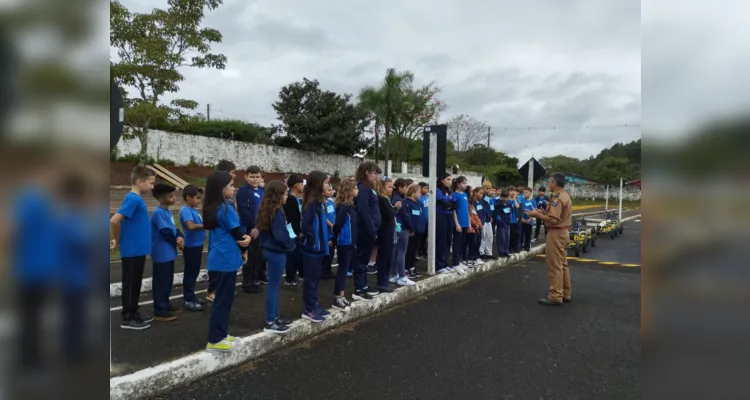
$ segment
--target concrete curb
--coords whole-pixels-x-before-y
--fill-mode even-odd
[[[283,336],[260,332],[250,336],[239,339],[233,352],[226,354],[209,353],[200,351],[176,360],[138,371],[131,374],[110,379],[110,400],[142,398],[153,395],[172,387],[190,382],[281,349],[292,344],[311,338],[326,331],[374,314],[417,298],[423,295],[470,279],[475,276],[512,265],[544,252],[545,245],[541,244],[532,248],[529,252],[523,252],[470,269],[463,276],[454,273],[433,276],[420,281],[416,286],[399,288],[392,293],[378,295],[372,302],[354,302],[351,311],[330,310],[331,314],[324,323],[316,324],[301,320],[294,321],[290,332]],[[639,215],[623,218],[622,223],[641,218]]]

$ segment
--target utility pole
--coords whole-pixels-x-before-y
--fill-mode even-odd
[[[210,121],[210,104],[207,104],[206,107],[206,117],[207,121]]]
[[[487,128],[487,147],[490,148],[491,148],[490,143],[491,132],[491,128],[489,125]]]

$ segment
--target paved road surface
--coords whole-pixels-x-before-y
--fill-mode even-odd
[[[537,305],[536,300],[547,293],[545,261],[540,256],[516,267],[483,276],[463,285],[442,291],[355,324],[338,329],[317,339],[154,397],[158,399],[343,399],[401,398],[418,399],[640,399],[640,268],[625,267],[570,260],[574,302],[557,309]],[[588,259],[629,264],[640,259],[640,223],[627,223],[625,235],[609,242],[604,241],[587,255]],[[184,332],[196,337],[193,349],[202,345],[205,326]],[[234,331],[250,310],[242,310],[232,320]],[[167,345],[175,340],[174,336],[164,335],[159,339],[150,339]],[[161,328],[154,326],[143,338],[150,338]],[[152,348],[148,346],[139,352],[149,352]]]

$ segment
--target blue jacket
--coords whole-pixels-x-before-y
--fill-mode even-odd
[[[357,242],[358,223],[357,218],[357,211],[353,205],[341,204],[336,209],[336,218],[333,229],[334,238],[336,245],[340,247],[345,246],[356,246]]]
[[[514,209],[510,200],[506,202],[500,200],[496,200],[495,205],[495,215],[498,227],[509,227],[512,223],[512,217],[515,213]],[[509,210],[506,214],[505,210]]]
[[[272,219],[269,231],[261,231],[259,234],[259,243],[262,248],[268,251],[279,253],[287,253],[292,252],[295,248],[295,240],[296,236],[290,224],[286,220],[283,210],[277,210]]]
[[[479,216],[483,223],[491,223],[493,219],[493,212],[488,201],[485,200],[475,201],[475,207]]]
[[[446,194],[439,188],[437,188],[435,193],[436,195],[436,201],[438,205],[438,214],[448,215],[452,215],[454,210],[456,209],[456,203],[450,194]]]
[[[406,210],[404,199],[399,192],[394,192],[392,203],[395,206],[396,203],[400,201],[402,204],[402,206],[398,213],[396,217],[397,222],[401,224],[402,228],[410,232],[414,232],[414,229],[409,211]]]
[[[358,182],[358,187],[359,193],[355,201],[355,205],[360,226],[358,234],[365,234],[370,238],[376,238],[380,229],[382,223],[380,209],[378,203],[378,197],[374,190],[370,188],[362,182]]]
[[[421,235],[425,233],[428,221],[422,216],[423,211],[420,203],[415,201],[411,199],[406,199],[402,208],[409,217],[413,231],[414,232]]]
[[[263,188],[254,189],[248,183],[239,189],[236,194],[237,204],[238,211],[242,228],[247,232],[251,231],[255,227],[256,223],[257,215],[264,192]]]
[[[326,216],[324,210],[324,204],[316,200],[303,207],[303,211],[301,223],[302,236],[302,241],[301,254],[314,257],[322,257],[329,254],[329,249],[328,242],[329,236]]]

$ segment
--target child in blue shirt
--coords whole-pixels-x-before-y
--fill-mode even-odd
[[[260,168],[256,166],[250,166],[245,171],[245,178],[246,184],[237,191],[237,206],[241,222],[242,228],[251,238],[251,243],[248,253],[248,262],[242,267],[242,290],[248,293],[257,293],[261,291],[260,284],[267,284],[267,278],[265,268],[265,262],[263,258],[261,249],[257,240],[259,232],[255,227],[257,215],[264,193],[264,188],[261,187],[263,180]]]
[[[122,263],[122,329],[141,330],[149,328],[154,318],[138,313],[138,304],[146,256],[150,254],[151,248],[151,234],[150,221],[147,206],[142,196],[152,190],[155,179],[155,173],[145,166],[136,166],[131,173],[131,191],[126,195],[120,208],[110,220],[110,226],[112,238],[109,249],[115,249],[119,246]]]
[[[413,230],[413,233],[409,240],[405,261],[405,267],[409,273],[411,279],[419,278],[421,275],[416,269],[416,261],[417,255],[426,235],[427,221],[423,215],[425,208],[422,207],[421,190],[421,185],[416,184],[408,187],[406,194],[406,198],[404,201],[405,214],[409,216]]]
[[[177,257],[177,248],[183,249],[184,239],[182,232],[177,229],[172,212],[170,208],[176,201],[174,193],[176,187],[166,184],[160,183],[155,185],[152,191],[153,195],[159,202],[159,206],[153,211],[151,219],[151,237],[152,241],[151,256],[153,263],[153,286],[152,290],[154,305],[154,316],[156,321],[173,321],[178,318],[174,314],[180,310],[172,307],[169,298],[172,286],[174,273],[174,261]]]
[[[436,189],[435,193],[437,206],[436,214],[435,263],[435,268],[438,273],[444,274],[454,272],[453,268],[448,265],[448,258],[449,250],[453,243],[453,238],[456,229],[455,216],[456,202],[452,196],[452,192],[449,186],[451,179],[450,174],[444,173],[440,177],[436,183]]]
[[[455,233],[453,237],[453,270],[460,275],[465,273],[466,268],[468,259],[468,233],[470,224],[469,213],[469,197],[465,190],[467,186],[467,179],[463,176],[459,176],[453,180],[451,188],[453,192],[452,197],[456,204],[454,215]]]
[[[329,187],[329,179],[325,173],[318,171],[313,171],[308,176],[304,191],[303,202],[303,211],[301,223],[301,229],[303,238],[301,251],[305,276],[303,284],[303,307],[302,318],[315,323],[323,322],[330,313],[321,306],[318,301],[318,287],[321,274],[323,258],[329,254],[329,248],[328,244],[329,238],[328,227],[325,212],[325,194]]]
[[[429,185],[425,182],[419,182],[420,190],[420,196],[418,201],[421,209],[421,215],[427,225],[429,221],[429,214],[428,210],[429,204]],[[427,228],[425,228],[425,232],[420,239],[419,246],[417,250],[417,259],[421,258],[426,259],[427,255]]]
[[[208,343],[205,349],[209,352],[229,352],[234,348],[236,341],[235,337],[228,335],[228,322],[235,295],[237,272],[247,260],[247,249],[251,240],[250,236],[244,233],[235,209],[226,203],[225,199],[230,198],[234,195],[233,177],[228,173],[221,171],[214,171],[207,179],[203,209],[204,227],[209,233],[209,248],[207,264],[208,271],[214,273],[215,288],[214,301],[209,319]]]
[[[185,204],[181,207],[179,215],[180,224],[184,233],[184,243],[183,256],[184,260],[183,289],[184,297],[183,308],[192,311],[204,311],[204,302],[195,295],[195,286],[201,267],[204,244],[206,239],[206,234],[201,216],[198,210],[202,200],[203,190],[192,185],[188,185],[182,191],[182,196]]]
[[[396,244],[393,253],[393,257],[390,282],[395,283],[400,286],[412,286],[416,284],[407,274],[406,261],[406,255],[410,238],[414,233],[410,215],[406,209],[404,203],[404,198],[407,194],[409,185],[407,180],[403,178],[398,178],[394,183],[394,188],[392,200],[392,205],[398,209],[396,217]]]
[[[477,211],[482,213],[482,219],[483,225],[481,235],[481,239],[479,251],[480,257],[483,259],[494,259],[493,253],[494,231],[493,222],[494,224],[494,205],[495,201],[493,197],[493,190],[490,183],[487,181],[482,190],[483,196],[476,206]]]
[[[264,323],[264,332],[284,334],[289,331],[291,322],[280,317],[279,312],[279,292],[282,277],[286,264],[286,256],[294,250],[296,245],[296,234],[286,219],[283,209],[287,199],[287,186],[281,182],[275,181],[269,183],[265,188],[264,196],[258,213],[257,226],[259,232],[259,240],[263,255],[268,264],[268,287],[266,293],[266,315]]]
[[[371,301],[373,296],[380,292],[374,288],[370,288],[367,282],[366,270],[373,253],[382,223],[377,193],[374,188],[382,170],[376,163],[364,162],[357,168],[355,179],[357,180],[358,194],[354,201],[357,212],[358,228],[357,246],[355,252],[354,271],[355,291],[351,297],[355,300]]]
[[[532,229],[535,221],[525,212],[537,209],[537,203],[532,197],[532,189],[527,187],[523,192],[523,197],[521,200],[522,204],[522,208],[524,212],[522,218],[523,240],[522,246],[524,250],[529,251],[532,238]]]
[[[329,245],[329,254],[323,259],[323,267],[321,275],[321,279],[333,279],[334,277],[332,270],[332,263],[334,256],[335,248],[335,244],[333,240],[333,227],[335,220],[335,207],[333,195],[333,189],[329,182],[329,185],[324,194],[326,201],[325,205],[326,209],[326,223],[328,228],[329,234],[328,247]]]
[[[495,218],[497,226],[497,243],[498,255],[501,257],[509,257],[510,253],[510,235],[512,223],[513,208],[509,199],[509,191],[505,190],[501,190],[499,199],[495,203]]]
[[[334,239],[338,254],[338,267],[334,285],[334,298],[333,307],[345,311],[349,310],[351,305],[345,296],[345,288],[346,278],[351,270],[354,254],[357,244],[358,228],[357,211],[354,206],[354,200],[359,194],[357,183],[352,179],[346,179],[341,182],[335,201],[336,211],[336,219],[333,227]]]
[[[549,202],[549,198],[546,194],[546,189],[544,186],[540,186],[538,190],[538,194],[535,200],[539,208],[545,211]],[[535,231],[534,238],[531,242],[537,242],[541,228],[544,224],[542,220],[536,219],[536,226]],[[545,230],[545,236],[546,234],[546,228]]]
[[[511,210],[510,241],[509,250],[510,254],[518,253],[519,249],[520,231],[520,218],[518,218],[518,209],[520,202],[519,195],[516,187],[511,186],[508,190],[509,194],[509,205]]]

